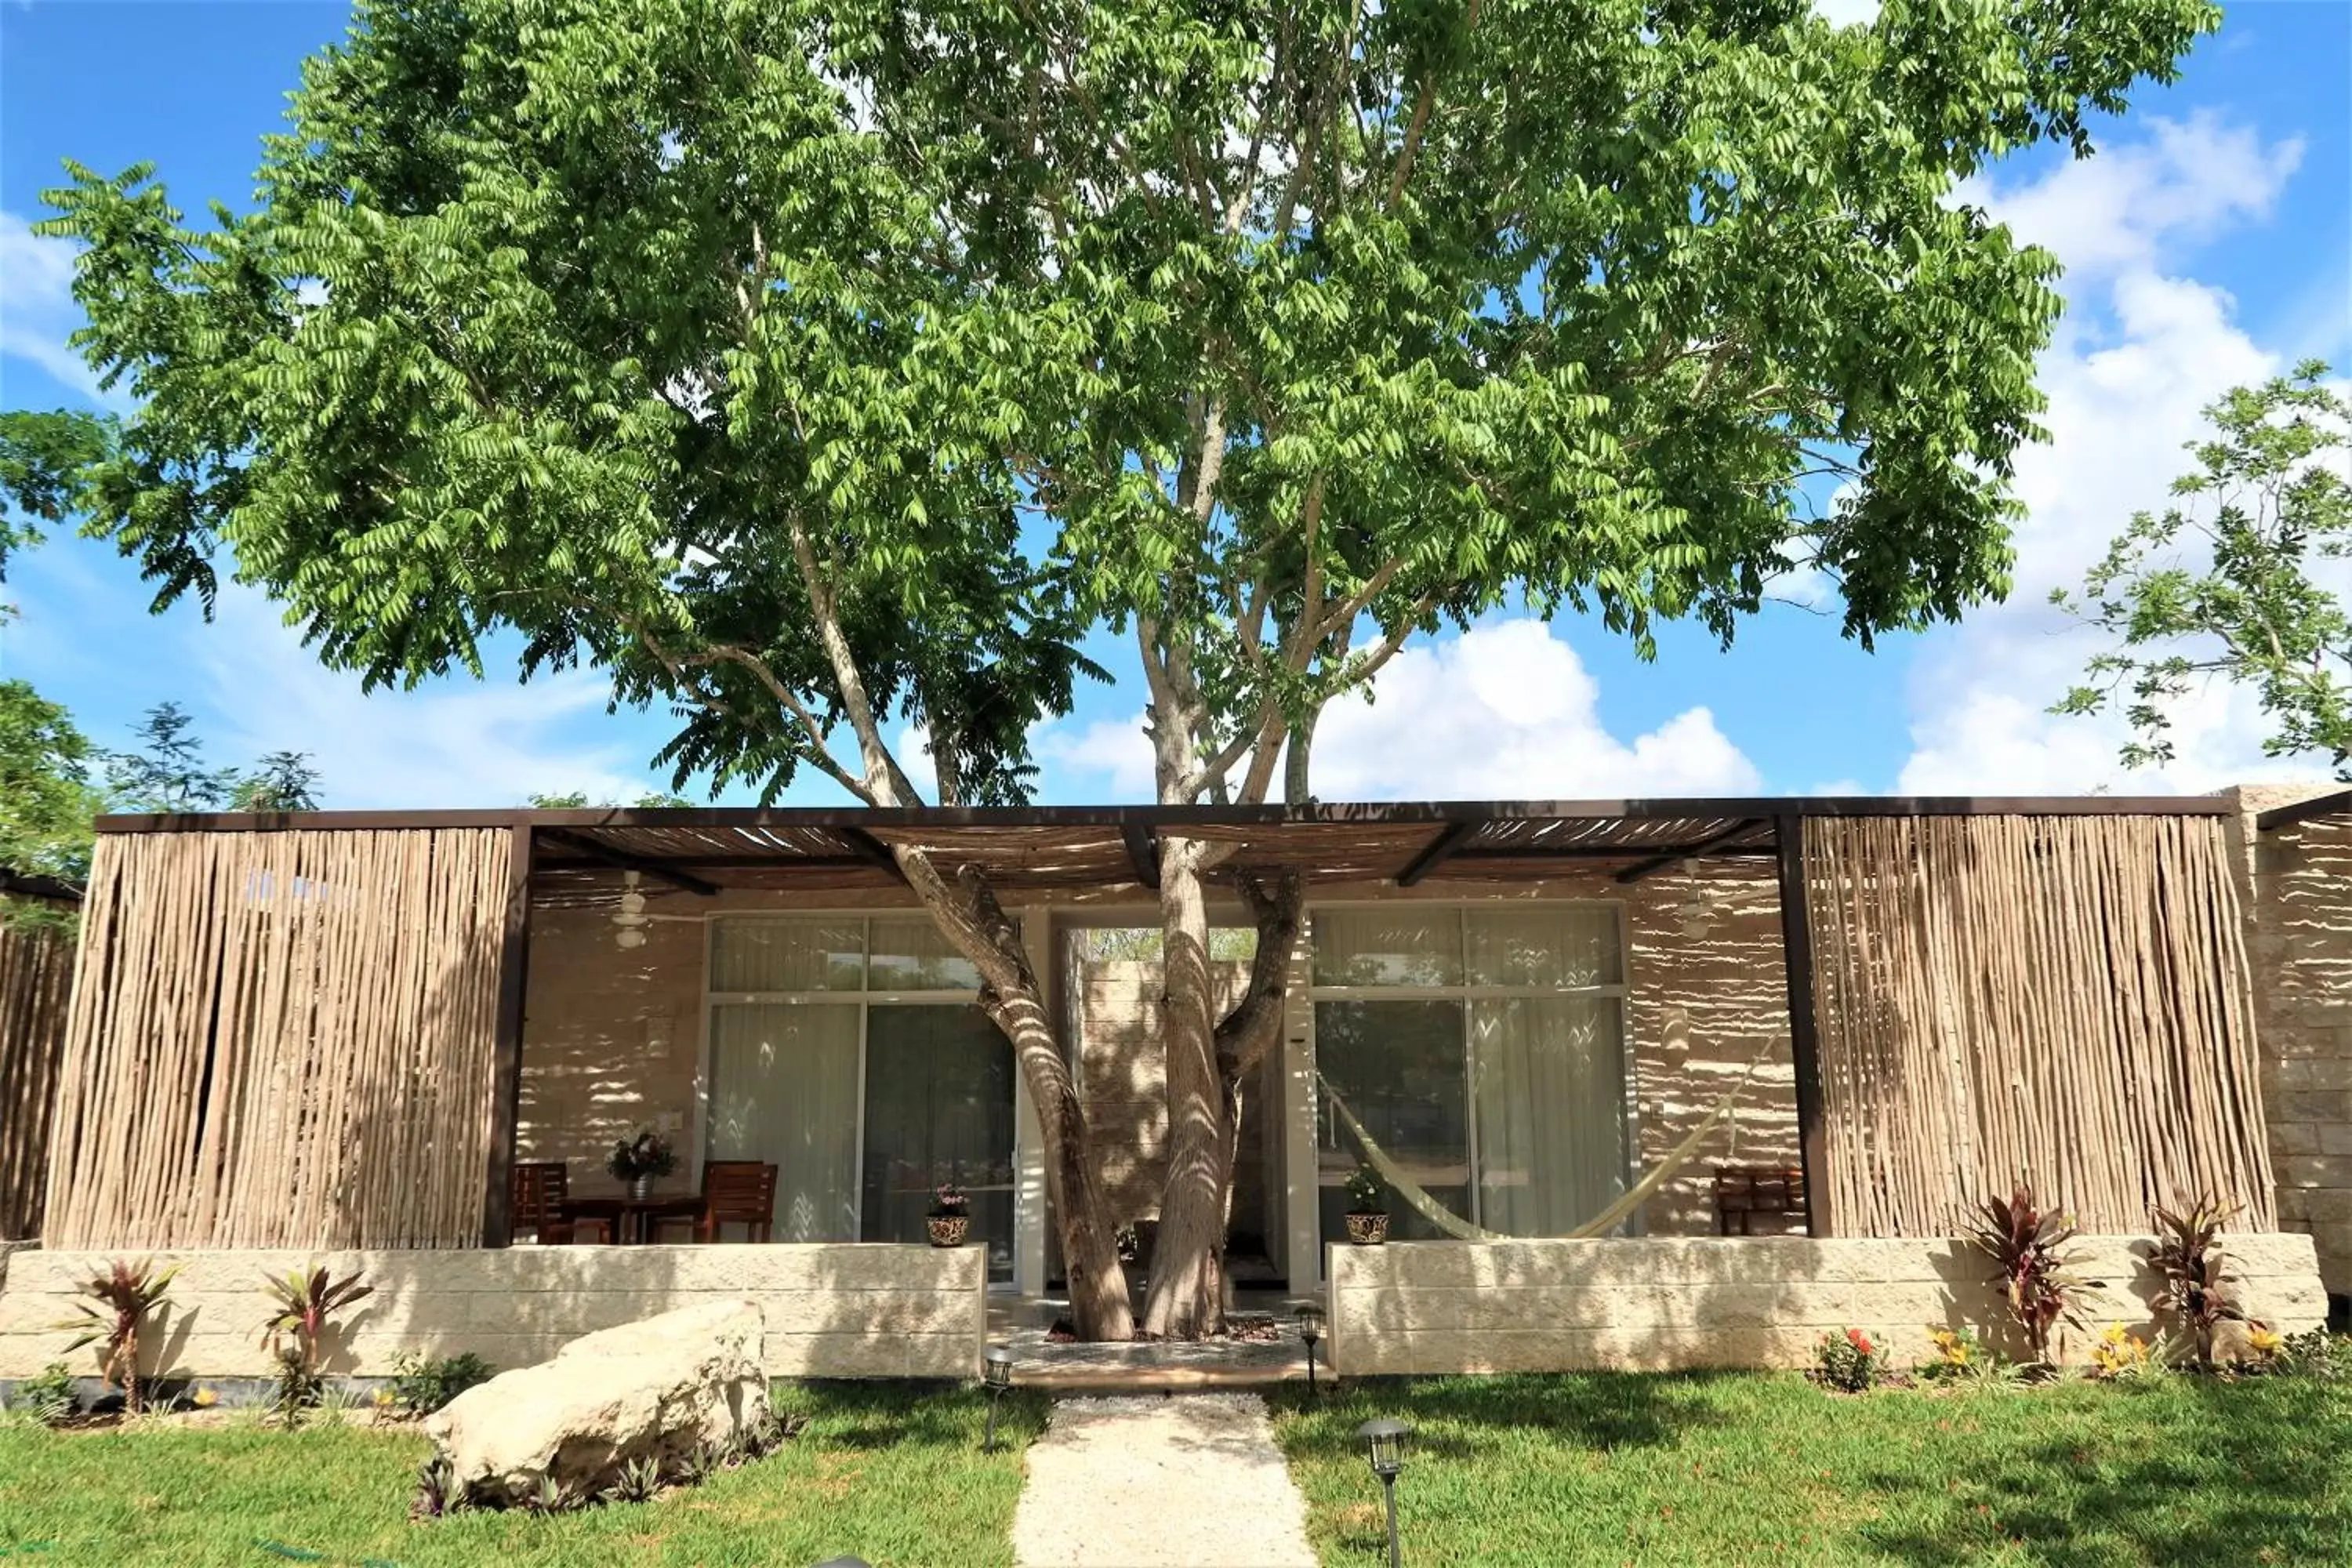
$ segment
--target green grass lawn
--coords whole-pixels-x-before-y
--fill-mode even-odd
[[[1043,1429],[1045,1401],[1019,1394],[1006,1399],[1000,1433],[1011,1441],[992,1456],[979,1453],[985,1404],[975,1391],[833,1384],[779,1388],[779,1407],[810,1415],[812,1426],[766,1459],[644,1505],[612,1505],[550,1518],[479,1511],[419,1525],[406,1519],[415,1469],[429,1446],[415,1432],[373,1429],[362,1420],[284,1433],[243,1421],[205,1429],[156,1423],[117,1431],[53,1432],[17,1421],[0,1427],[0,1564],[272,1564],[289,1561],[264,1542],[296,1549],[324,1563],[572,1568],[703,1564],[793,1568],[846,1553],[900,1568],[1010,1563],[1010,1521],[1022,1481],[1022,1448]]]
[[[1411,1568],[1456,1564],[1744,1564],[1761,1562],[1940,1564],[2352,1563],[2352,1384],[2276,1378],[2225,1384],[2179,1378],[2134,1384],[1834,1396],[1791,1374],[1611,1375],[1363,1383],[1312,1405],[1301,1393],[1276,1400],[1276,1428],[1309,1505],[1311,1535],[1326,1565],[1385,1562],[1380,1493],[1352,1432],[1376,1414],[1411,1422],[1418,1437],[1398,1486],[1404,1563]]]

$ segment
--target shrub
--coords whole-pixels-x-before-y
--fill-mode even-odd
[[[2020,1183],[2007,1201],[1988,1197],[1979,1208],[1979,1220],[1966,1232],[1968,1239],[1995,1261],[1998,1270],[1990,1281],[2001,1289],[2008,1310],[2023,1334],[2038,1366],[2052,1366],[2051,1335],[2061,1323],[2083,1327],[2081,1303],[2090,1288],[2089,1280],[2072,1271],[2078,1256],[2061,1249],[2078,1234],[2071,1220],[2039,1208],[2029,1187]]]
[[[495,1368],[471,1352],[436,1359],[405,1352],[395,1359],[394,1374],[387,1388],[388,1403],[403,1415],[419,1418],[442,1409],[460,1394],[495,1376]]]
[[[273,1409],[290,1426],[298,1423],[303,1411],[320,1403],[322,1384],[319,1373],[323,1336],[334,1315],[373,1292],[356,1274],[337,1280],[324,1266],[291,1271],[282,1279],[269,1277],[264,1281],[274,1304],[261,1327],[261,1338],[279,1364]]]
[[[40,1373],[19,1381],[8,1406],[11,1411],[28,1415],[45,1426],[60,1425],[73,1414],[77,1406],[73,1376],[66,1363],[60,1362],[49,1363]]]
[[[1886,1376],[1888,1353],[1875,1345],[1861,1330],[1847,1328],[1839,1333],[1824,1334],[1817,1346],[1816,1379],[1827,1387],[1848,1393],[1863,1393],[1877,1385]]]
[[[1374,1168],[1367,1164],[1361,1166],[1346,1180],[1345,1188],[1349,1199],[1349,1212],[1359,1214],[1385,1214],[1385,1183]]]
[[[1915,1369],[1915,1376],[1925,1382],[1950,1382],[1983,1379],[1999,1375],[2001,1369],[1998,1357],[1986,1348],[1973,1330],[1965,1326],[1956,1329],[1930,1324],[1927,1330],[1936,1353]]]
[[[2093,1374],[2108,1379],[2119,1379],[2140,1375],[2161,1366],[2161,1359],[2152,1359],[2149,1342],[2129,1331],[2124,1324],[2118,1322],[2110,1324],[2092,1348]]]
[[[2284,1336],[2279,1342],[2275,1352],[2261,1363],[2260,1370],[2273,1374],[2307,1377],[2322,1381],[2352,1383],[2352,1339],[2315,1329],[2305,1333]]]
[[[77,1316],[54,1326],[77,1331],[66,1349],[69,1352],[95,1344],[100,1347],[101,1376],[109,1385],[122,1388],[126,1411],[134,1415],[142,1409],[138,1371],[140,1332],[151,1314],[162,1304],[179,1268],[175,1266],[155,1274],[152,1258],[133,1264],[115,1258],[107,1274],[96,1276],[83,1285],[82,1293],[93,1300],[77,1304]]]
[[[2212,1365],[2215,1336],[2222,1321],[2244,1321],[2244,1310],[2231,1298],[2228,1261],[2219,1243],[2219,1232],[2236,1211],[2207,1194],[2179,1213],[2158,1205],[2152,1211],[2157,1237],[2152,1261],[2164,1281],[2158,1300],[2194,1342],[2200,1365]]]

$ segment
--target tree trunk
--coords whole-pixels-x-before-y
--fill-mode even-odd
[[[1149,1332],[1193,1339],[1223,1328],[1224,1252],[1244,1082],[1279,1036],[1289,961],[1302,919],[1303,888],[1294,872],[1269,885],[1245,870],[1234,879],[1255,913],[1259,937],[1248,988],[1237,1005],[1209,1030],[1206,1072],[1189,1053],[1181,1058],[1184,1079],[1179,1090],[1178,984],[1197,985],[1200,1017],[1208,1017],[1213,1006],[1198,868],[1191,870],[1191,896],[1178,898],[1198,914],[1201,964],[1180,971],[1174,958],[1178,942],[1176,912],[1170,907],[1168,860],[1163,858],[1162,876],[1170,1015],[1162,1028],[1169,1041],[1170,1167],[1143,1328]]]
[[[1207,842],[1187,837],[1162,839],[1160,868],[1163,940],[1163,983],[1160,1023],[1165,1055],[1168,1166],[1143,1324],[1146,1333],[1192,1340],[1223,1329],[1223,1310],[1217,1260],[1222,1258],[1225,1185],[1229,1176],[1227,1095],[1218,1071],[1206,910],[1201,875]]]
[[[982,875],[967,866],[950,883],[924,851],[900,846],[894,857],[941,931],[981,969],[983,981],[978,1003],[1013,1045],[1015,1059],[1037,1111],[1044,1145],[1047,1196],[1057,1220],[1068,1282],[1074,1331],[1081,1341],[1124,1341],[1133,1338],[1133,1314],[1104,1194],[1099,1154],[1036,975],[1017,931]]]

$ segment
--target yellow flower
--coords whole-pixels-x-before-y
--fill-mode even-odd
[[[2147,1343],[2118,1322],[2109,1325],[2093,1348],[2092,1358],[2095,1370],[2104,1374],[2116,1375],[2145,1365],[2148,1356]]]
[[[192,1405],[200,1409],[208,1409],[217,1405],[219,1396],[215,1391],[208,1387],[198,1387],[192,1395]]]
[[[2250,1348],[2259,1356],[2267,1359],[2276,1356],[2284,1346],[2284,1337],[2275,1330],[2265,1324],[2255,1323],[2250,1326],[2247,1338]]]

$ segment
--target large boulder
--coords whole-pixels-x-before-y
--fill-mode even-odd
[[[756,1303],[722,1300],[683,1309],[575,1339],[545,1363],[500,1374],[462,1394],[425,1423],[439,1457],[448,1461],[452,1491],[492,1507],[534,1500],[547,1477],[570,1500],[583,1500],[616,1483],[624,1468],[648,1458],[670,1472],[698,1448],[723,1449],[732,1438],[751,1443],[769,1415],[768,1381],[762,1358],[763,1318]]]

